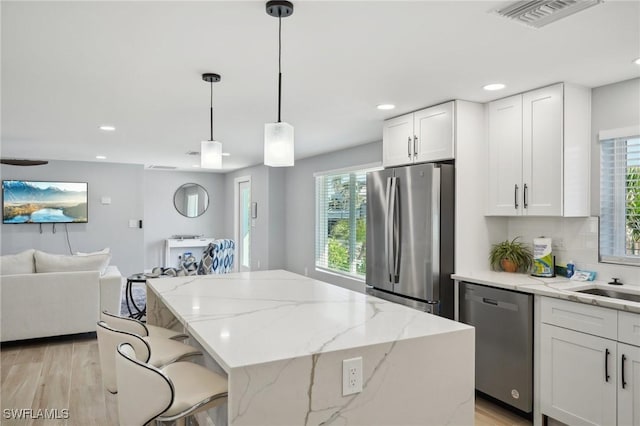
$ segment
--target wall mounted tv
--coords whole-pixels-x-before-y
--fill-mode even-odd
[[[3,224],[30,223],[88,223],[88,182],[53,182],[14,180],[4,180],[2,184],[3,206]]]

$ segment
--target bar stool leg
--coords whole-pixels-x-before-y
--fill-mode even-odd
[[[125,289],[125,297],[127,308],[129,315],[129,317],[133,317],[133,315],[130,304],[130,299],[132,303],[133,301],[132,288],[132,281],[128,280],[127,281]]]

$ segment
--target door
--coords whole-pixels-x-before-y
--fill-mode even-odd
[[[522,180],[522,94],[489,103],[489,163],[488,174],[489,178],[488,203],[488,215],[512,216],[521,214]]]
[[[390,277],[391,265],[393,258],[393,248],[387,245],[393,243],[393,228],[390,228],[389,215],[391,206],[392,188],[394,168],[367,173],[367,188],[366,253],[367,257],[366,268],[366,284],[387,291],[393,291],[392,278]]]
[[[413,146],[414,128],[413,113],[411,113],[385,121],[383,125],[383,167],[388,167],[400,165],[409,164],[413,162]]]
[[[234,180],[235,188],[235,221],[236,261],[235,271],[251,271],[251,231],[252,227],[251,210],[251,177],[241,177]]]
[[[414,159],[415,162],[430,162],[454,159],[454,102],[449,102],[444,104],[418,111],[414,113],[414,134],[415,132]]]
[[[559,84],[526,93],[523,96],[523,203],[523,214],[541,216],[562,216],[563,178],[562,170],[563,160],[563,86]]]
[[[623,426],[640,426],[640,347],[618,343],[618,357],[620,376],[618,390],[618,425]]]
[[[429,301],[439,301],[439,292],[439,217],[440,169],[431,164],[422,164],[395,169],[395,175],[397,187],[397,195],[395,199],[395,208],[400,221],[396,226],[399,237],[399,250],[396,254],[399,268],[399,276],[394,288],[395,292],[406,296]]]
[[[617,345],[614,341],[546,324],[541,324],[541,371],[540,384],[541,406],[542,414],[552,417],[567,424],[576,425],[599,425],[608,426],[616,424],[616,399],[618,374],[616,369]]]

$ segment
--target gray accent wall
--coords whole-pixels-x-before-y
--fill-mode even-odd
[[[285,269],[303,275],[307,275],[311,277],[358,291],[364,292],[365,282],[315,270],[315,221],[316,213],[315,182],[314,173],[374,163],[382,161],[382,142],[372,143],[296,161],[295,167],[286,169],[286,193],[285,197],[286,209],[286,244],[287,251]]]
[[[225,207],[227,203],[224,186],[225,175],[215,173],[168,171],[144,170],[144,250],[145,254],[144,269],[151,269],[156,266],[164,266],[165,240],[175,235],[202,235],[206,237],[225,238]],[[193,218],[183,216],[176,210],[173,201],[175,191],[184,183],[195,183],[201,185],[207,190],[209,197],[209,206],[203,215]]]
[[[63,161],[51,161],[48,165],[27,167],[2,165],[0,172],[2,179],[83,182],[88,182],[88,224],[68,224],[67,227],[72,251],[88,252],[110,247],[112,255],[111,264],[116,265],[125,276],[141,270],[144,260],[144,230],[137,227],[129,228],[129,220],[143,220],[144,201],[143,184],[143,166],[110,163]],[[57,254],[70,254],[64,224],[57,224],[55,234],[52,224],[42,224],[42,234],[38,224],[2,224],[1,254],[12,254],[31,248]],[[110,197],[111,204],[101,204],[102,197]]]
[[[591,159],[591,213],[594,217],[599,215],[600,191],[600,156],[599,131],[623,128],[640,124],[640,78],[636,78],[592,89],[592,108],[591,131],[592,144]]]
[[[247,176],[251,177],[251,201],[257,203],[257,218],[252,219],[250,258],[251,270],[283,269],[286,256],[287,247],[283,244],[285,232],[285,198],[284,189],[285,169],[259,165],[225,174],[225,198],[227,202],[224,209],[226,221],[225,234],[227,238],[234,239],[235,202],[234,187],[236,178]]]
[[[164,240],[176,234],[202,234],[208,237],[225,237],[225,209],[226,201],[224,189],[225,175],[213,173],[145,170],[142,165],[132,165],[96,162],[51,161],[48,165],[28,167],[10,166],[3,165],[0,169],[1,179],[15,179],[49,181],[69,181],[88,182],[89,194],[89,222],[85,224],[67,224],[72,252],[88,252],[110,247],[112,255],[111,264],[116,265],[124,276],[150,269],[163,264]],[[6,225],[2,224],[1,254],[12,254],[31,248],[58,254],[69,254],[64,224],[58,224],[54,235],[52,224],[44,224],[42,235],[39,225],[29,224]],[[173,203],[173,195],[176,189],[184,183],[198,183],[208,191],[210,200],[209,208],[202,216],[195,218],[184,217],[175,210]],[[101,204],[102,196],[111,198],[111,204]],[[135,221],[136,227],[129,227],[129,220]],[[144,221],[142,230],[137,225],[139,220]]]

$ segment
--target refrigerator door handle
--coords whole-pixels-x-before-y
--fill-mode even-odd
[[[431,218],[432,230],[432,252],[431,275],[432,285],[430,286],[433,292],[438,292],[438,294],[430,294],[431,298],[435,300],[440,300],[439,288],[440,280],[440,226],[441,220],[440,213],[441,207],[440,203],[441,193],[441,170],[438,166],[433,169],[432,186]]]
[[[398,187],[399,181],[397,177],[394,177],[392,187],[392,209],[393,207],[392,216],[393,224],[392,228],[393,232],[393,279],[393,283],[399,283],[400,258],[401,254],[400,245],[400,208],[398,198]]]
[[[390,284],[393,283],[392,260],[393,256],[392,249],[390,245],[392,237],[390,237],[391,227],[390,225],[391,219],[392,187],[393,177],[388,177],[386,185],[386,195],[385,228],[384,247],[385,257],[387,265],[387,271]]]

